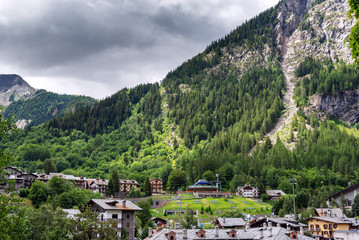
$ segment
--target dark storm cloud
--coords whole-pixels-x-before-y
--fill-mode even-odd
[[[259,1],[235,0],[222,1],[214,0],[201,1],[197,0],[31,0],[1,0],[0,5],[0,72],[11,72],[20,74],[33,86],[59,92],[85,94],[100,98],[111,94],[124,87],[132,87],[142,82],[152,82],[161,80],[169,70],[174,68],[187,59],[201,51],[211,42],[227,33],[242,22],[268,7],[278,0]]]

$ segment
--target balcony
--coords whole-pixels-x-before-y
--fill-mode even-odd
[[[123,222],[123,219],[121,218],[116,218],[118,219],[114,218],[103,218],[105,219],[100,219],[101,221],[106,222],[112,222],[110,221],[114,222],[121,223]]]
[[[114,219],[110,218],[108,219],[104,219],[100,221],[105,222],[113,223],[112,224],[112,228],[113,228],[118,232],[122,230],[123,230],[123,219]]]

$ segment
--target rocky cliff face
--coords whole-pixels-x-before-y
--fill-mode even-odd
[[[347,15],[349,8],[347,0],[327,0],[310,8],[304,15],[301,22],[293,33],[288,39],[286,46],[287,59],[284,67],[288,69],[292,72],[297,68],[299,64],[305,57],[310,56],[321,59],[328,57],[334,60],[337,58],[348,62],[352,62],[351,54],[348,45],[345,41],[355,23],[355,20],[349,18]],[[313,3],[307,2],[306,7]]]
[[[34,94],[36,90],[33,88],[19,76],[17,75],[9,75],[1,74],[0,77],[0,105],[2,106],[6,106],[10,104],[12,102],[16,101],[21,98],[27,98]]]
[[[288,40],[301,23],[304,16],[315,0],[286,0],[280,5],[279,9],[279,13],[277,18],[279,22],[278,23],[275,30],[277,35],[277,43],[281,49],[285,54],[286,50],[286,45]]]
[[[312,96],[310,102],[312,105],[304,110],[308,114],[314,113],[323,119],[326,118],[326,115],[329,114],[336,118],[346,122],[350,127],[359,121],[359,90],[354,91],[347,91],[337,95],[321,95],[317,94]]]
[[[330,58],[334,61],[338,58],[350,63],[353,62],[350,50],[345,40],[349,36],[351,29],[355,23],[355,19],[350,19],[347,15],[349,8],[347,0],[327,0],[315,5],[312,0],[304,1],[298,0],[286,1],[281,5],[280,12],[278,16],[279,22],[276,28],[278,45],[282,47],[283,59],[282,64],[283,70],[290,80],[289,87],[299,80],[294,77],[294,71],[307,56],[311,56],[319,59]],[[316,95],[312,96],[309,107],[304,110],[308,114],[316,113],[322,119],[330,115],[342,120],[352,125],[359,121],[359,91],[349,91],[336,95]]]

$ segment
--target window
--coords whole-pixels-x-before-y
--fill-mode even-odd
[[[314,225],[310,225],[310,230],[314,231],[312,230],[314,230]]]
[[[128,220],[130,217],[130,215],[128,213],[127,216]]]
[[[337,224],[335,224],[333,226],[335,230],[337,228]]]
[[[328,227],[328,225],[326,224],[324,224],[324,229],[327,229]]]
[[[112,214],[112,218],[115,219],[119,218],[118,217],[118,214]]]
[[[127,225],[128,229],[130,226],[130,224],[128,222]]]
[[[326,231],[324,231],[324,235],[328,235],[328,232]]]

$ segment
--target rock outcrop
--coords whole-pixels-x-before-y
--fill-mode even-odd
[[[304,16],[301,22],[288,40],[286,47],[287,57],[284,67],[290,71],[293,72],[303,60],[305,57],[310,56],[321,59],[330,57],[333,61],[337,59],[342,59],[347,62],[352,62],[351,53],[345,40],[349,36],[351,29],[355,23],[355,19],[350,19],[347,15],[349,7],[347,0],[327,0],[310,8]]]
[[[14,74],[6,75],[8,74],[0,74],[0,105],[3,106],[7,106],[12,102],[16,101],[21,98],[27,98],[34,94],[36,90],[33,88],[19,76]]]
[[[328,114],[332,115],[332,116],[345,122],[350,126],[354,125],[355,123],[359,122],[359,90],[354,91],[348,91],[341,93],[337,95],[322,95],[316,94],[311,97],[310,102],[310,107],[306,108],[305,111],[307,115],[314,113],[322,119],[327,117]]]

